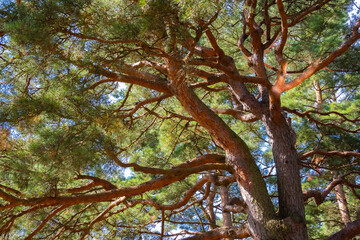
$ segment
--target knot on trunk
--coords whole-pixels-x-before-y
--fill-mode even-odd
[[[274,239],[280,240],[285,239],[283,240],[288,239],[287,236],[292,231],[291,220],[289,221],[286,217],[286,219],[279,220],[277,219],[273,219],[266,222],[265,228],[270,234],[273,238]]]

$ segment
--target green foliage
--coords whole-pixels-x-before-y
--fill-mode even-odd
[[[222,0],[205,1],[125,0],[51,0],[47,1],[27,0],[18,5],[13,1],[2,1],[0,13],[1,32],[8,34],[1,39],[0,114],[0,174],[1,184],[20,191],[26,199],[101,193],[100,186],[73,195],[66,190],[89,184],[90,179],[75,179],[80,175],[94,176],[108,181],[120,188],[125,187],[133,188],[160,177],[155,174],[147,174],[130,170],[131,174],[117,164],[108,152],[115,152],[119,161],[151,168],[170,169],[189,160],[208,153],[225,154],[210,134],[193,119],[174,96],[142,104],[146,100],[161,97],[163,93],[133,84],[116,82],[111,74],[127,76],[131,65],[138,61],[159,62],[166,66],[164,55],[185,56],[191,51],[184,46],[190,35],[202,46],[212,47],[203,32],[209,28],[226,54],[232,57],[241,74],[253,76],[253,71],[245,57],[239,50],[237,43],[242,33],[244,1]],[[329,66],[330,71],[322,70],[295,88],[282,95],[282,106],[304,112],[308,110],[343,113],[324,115],[309,113],[318,123],[306,117],[288,113],[297,136],[296,143],[299,155],[315,149],[360,152],[359,132],[345,132],[359,127],[358,118],[360,111],[359,70],[359,45],[358,42]],[[210,170],[192,175],[162,188],[127,198],[127,204],[121,203],[105,214],[106,220],[95,223],[90,232],[93,239],[139,239],[152,236],[149,231],[158,232],[163,213],[149,204],[141,203],[125,208],[132,203],[145,198],[165,206],[179,202],[190,188],[202,177],[208,174],[219,176],[229,174],[219,170]],[[289,62],[288,74],[307,68],[310,63],[339,47],[350,31],[347,21],[350,1],[342,0],[323,7],[315,14],[311,14],[290,29],[284,53]],[[276,172],[267,131],[261,121],[245,123],[228,114],[219,114],[223,121],[246,142],[261,171],[274,204],[278,208]],[[351,171],[359,171],[358,157],[327,156],[325,160],[317,154],[311,159],[301,162],[302,187],[304,192],[313,189],[324,189],[332,179],[334,170],[341,174]],[[74,204],[57,214],[35,237],[47,239],[53,233],[64,231],[63,239],[80,239],[82,232],[59,228],[64,223],[68,227],[84,228],[109,206],[108,201],[98,203]],[[178,212],[164,211],[166,219],[165,233],[182,230],[201,232],[209,229],[209,220],[205,210],[206,200],[201,200],[205,193],[205,185],[189,201],[198,202]],[[306,205],[306,219],[311,239],[322,239],[341,229],[342,225],[334,197],[332,193],[321,206],[316,206],[311,199]],[[235,109],[235,104],[225,82],[205,88],[195,88],[195,93],[210,109]],[[55,208],[46,206],[39,211],[24,216],[16,220],[8,239],[26,238]],[[288,16],[292,16],[315,1],[284,1]],[[143,70],[157,81],[167,81],[167,72],[146,65]],[[360,212],[355,195],[345,188],[351,214],[355,220]],[[22,206],[16,206],[0,217],[0,227],[11,217],[29,209]],[[255,84],[245,83],[248,90],[263,104],[268,104]],[[189,86],[205,81],[188,73],[197,65],[184,67]],[[220,197],[218,193],[215,199],[216,223],[222,225]],[[271,66],[278,66],[274,51],[270,50],[264,59]],[[232,214],[234,225],[238,226],[246,221],[246,214]],[[317,102],[314,81],[321,85],[322,105]],[[234,183],[230,185],[229,196],[240,196],[238,185]],[[261,21],[265,10],[258,6],[255,10],[255,21]],[[277,16],[278,11],[275,3],[269,7],[269,14]],[[198,69],[215,73],[210,67],[200,65]],[[274,83],[274,72],[268,70],[269,80]],[[251,41],[246,40],[244,46],[251,50]],[[272,34],[279,30],[279,25],[271,28]],[[135,67],[136,77],[141,78],[140,70]],[[1,206],[8,203],[1,198]],[[348,176],[349,181],[359,181]],[[354,121],[343,121],[345,117]],[[264,33],[261,38],[266,41]],[[101,81],[108,82],[97,85]]]

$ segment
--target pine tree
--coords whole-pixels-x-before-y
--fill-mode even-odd
[[[351,1],[235,0],[150,0],[146,1],[114,0],[29,0],[25,1],[2,1],[0,13],[1,60],[0,115],[0,210],[0,235],[8,239],[177,239],[295,239],[321,238],[336,239],[351,239],[360,233],[359,207],[359,112],[360,107],[359,72],[359,56],[360,20],[349,14],[357,6]]]

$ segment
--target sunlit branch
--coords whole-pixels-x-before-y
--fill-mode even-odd
[[[202,166],[195,167],[188,169],[181,169],[173,171],[171,176],[168,175],[154,179],[136,186],[126,187],[103,192],[98,193],[94,194],[87,194],[75,196],[64,196],[50,197],[30,198],[22,199],[16,198],[8,194],[4,194],[0,191],[1,194],[0,197],[7,201],[9,201],[12,207],[20,205],[25,206],[40,206],[70,205],[85,203],[98,202],[102,202],[111,200],[122,197],[126,197],[138,195],[142,194],[149,191],[159,189],[173,183],[184,179],[191,174],[196,173],[200,171],[208,170],[216,168],[216,163],[215,166],[211,166],[210,168]],[[229,169],[225,166],[221,167],[220,165],[220,169]]]
[[[233,197],[235,198],[230,199],[227,203],[223,208],[223,212],[224,211],[239,213],[246,213],[247,207],[246,203],[238,198],[237,197]]]
[[[197,68],[192,68],[192,67],[187,69],[187,72],[193,75],[201,78],[207,80],[206,82],[200,83],[196,83],[191,85],[192,87],[196,87],[199,85],[211,85],[220,82],[227,82],[227,76],[223,73],[214,73],[205,71]]]
[[[209,226],[209,230],[215,229],[217,227],[216,224],[216,217],[214,209],[214,201],[216,194],[217,190],[217,186],[215,185],[214,184],[207,198],[206,199],[206,209],[204,209],[204,212],[206,212],[206,214],[205,216],[210,224]]]
[[[276,52],[277,61],[281,64],[281,63],[284,59],[283,58],[283,50],[285,46],[287,39],[288,35],[288,31],[287,16],[285,12],[284,7],[282,0],[276,0],[276,1],[281,19],[281,40]]]
[[[98,178],[98,177],[82,175],[77,175],[75,179],[88,179],[93,181],[96,186],[100,185],[101,186],[107,191],[109,190],[116,189],[118,188],[110,182],[104,179]],[[66,191],[69,192],[69,191],[70,190]]]
[[[357,41],[360,37],[360,33],[358,32],[360,25],[360,19],[358,19],[356,25],[353,27],[352,32],[353,32],[351,37],[344,42],[343,43],[339,48],[329,54],[325,59],[316,61],[315,63],[311,64],[311,65],[308,69],[308,70],[300,74],[300,75],[290,82],[284,84],[283,92],[291,89],[297,86],[301,83],[306,79],[308,78],[318,71],[322,69],[328,65],[336,58],[341,55],[350,48],[351,45]]]
[[[65,206],[59,206],[59,207],[54,209],[41,223],[32,233],[27,236],[24,240],[29,240],[33,238],[45,225],[48,221],[52,219],[56,214],[63,210],[67,208],[69,206],[63,205]]]
[[[201,203],[207,198],[210,192],[210,188],[211,186],[210,182],[208,182],[205,189],[205,192],[204,192],[202,197],[196,200],[195,200],[188,204],[180,208],[180,207],[177,209],[175,209],[171,212],[174,213],[181,213],[185,210],[196,204]]]
[[[328,185],[324,191],[313,190],[309,190],[304,193],[304,201],[308,200],[308,199],[313,197],[315,201],[316,205],[320,205],[325,199],[332,189],[337,185],[341,183],[342,183],[342,181],[341,177],[339,177],[333,181]]]
[[[309,66],[309,65],[304,68],[299,70],[286,71],[287,74],[296,74],[304,72]],[[276,72],[277,72],[281,71],[277,68],[265,63],[264,66],[265,64],[265,68],[266,67]]]
[[[153,62],[144,60],[142,61],[141,61],[131,64],[131,67],[135,68],[150,67],[157,70],[161,73],[166,74],[167,72],[166,66],[160,63],[156,62]]]
[[[131,67],[127,65],[126,65],[122,67],[121,68],[121,73],[125,74],[129,76],[138,77],[143,79],[150,80],[154,82],[166,82],[166,79],[162,78],[157,75],[155,75],[145,71],[141,71]]]
[[[225,53],[224,52],[219,46],[216,39],[212,33],[210,29],[207,29],[205,32],[208,39],[212,47],[217,54],[219,58],[221,58],[225,57]]]
[[[189,189],[179,201],[173,204],[166,205],[160,204],[152,200],[148,199],[139,199],[138,202],[144,205],[147,204],[152,205],[155,209],[160,210],[172,210],[177,209],[183,206],[188,203],[191,198],[197,191],[201,189],[203,185],[209,181],[209,176],[204,176],[206,177],[201,178],[194,186]],[[205,191],[207,194],[205,195],[208,195],[210,184],[208,184]]]
[[[252,113],[245,113],[241,111],[233,109],[212,109],[215,113],[220,114],[225,114],[233,116],[235,118],[244,122],[254,122],[260,119]]]
[[[120,198],[110,203],[108,207],[104,210],[89,223],[87,227],[83,230],[84,232],[81,237],[80,239],[82,240],[86,237],[93,226],[96,223],[102,220],[105,214],[109,212],[110,210],[124,201],[125,201],[126,198],[124,197],[120,197]]]

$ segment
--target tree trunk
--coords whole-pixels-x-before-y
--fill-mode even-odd
[[[269,137],[276,168],[279,202],[279,215],[280,219],[290,219],[292,229],[286,239],[296,239],[301,240],[308,239],[305,221],[305,213],[302,189],[299,169],[297,152],[295,148],[295,134],[291,128],[290,123],[288,124],[283,114],[277,123],[273,122],[270,117],[270,114],[263,115],[262,120],[265,125]]]
[[[279,218],[283,220],[285,225],[290,225],[291,229],[287,229],[283,232],[278,232],[278,239],[304,240],[308,239],[305,218],[305,212],[298,161],[297,151],[295,147],[296,141],[296,135],[291,126],[290,119],[287,119],[280,113],[275,122],[272,118],[272,114],[269,107],[270,103],[268,90],[262,86],[258,86],[262,93],[261,95],[263,104],[261,110],[261,119],[266,128],[267,133],[269,137],[276,168],[279,202]],[[259,43],[252,42],[254,52],[251,59],[255,72],[258,77],[267,78],[267,75],[264,63],[264,52],[260,40]],[[281,103],[279,98],[279,109]]]

